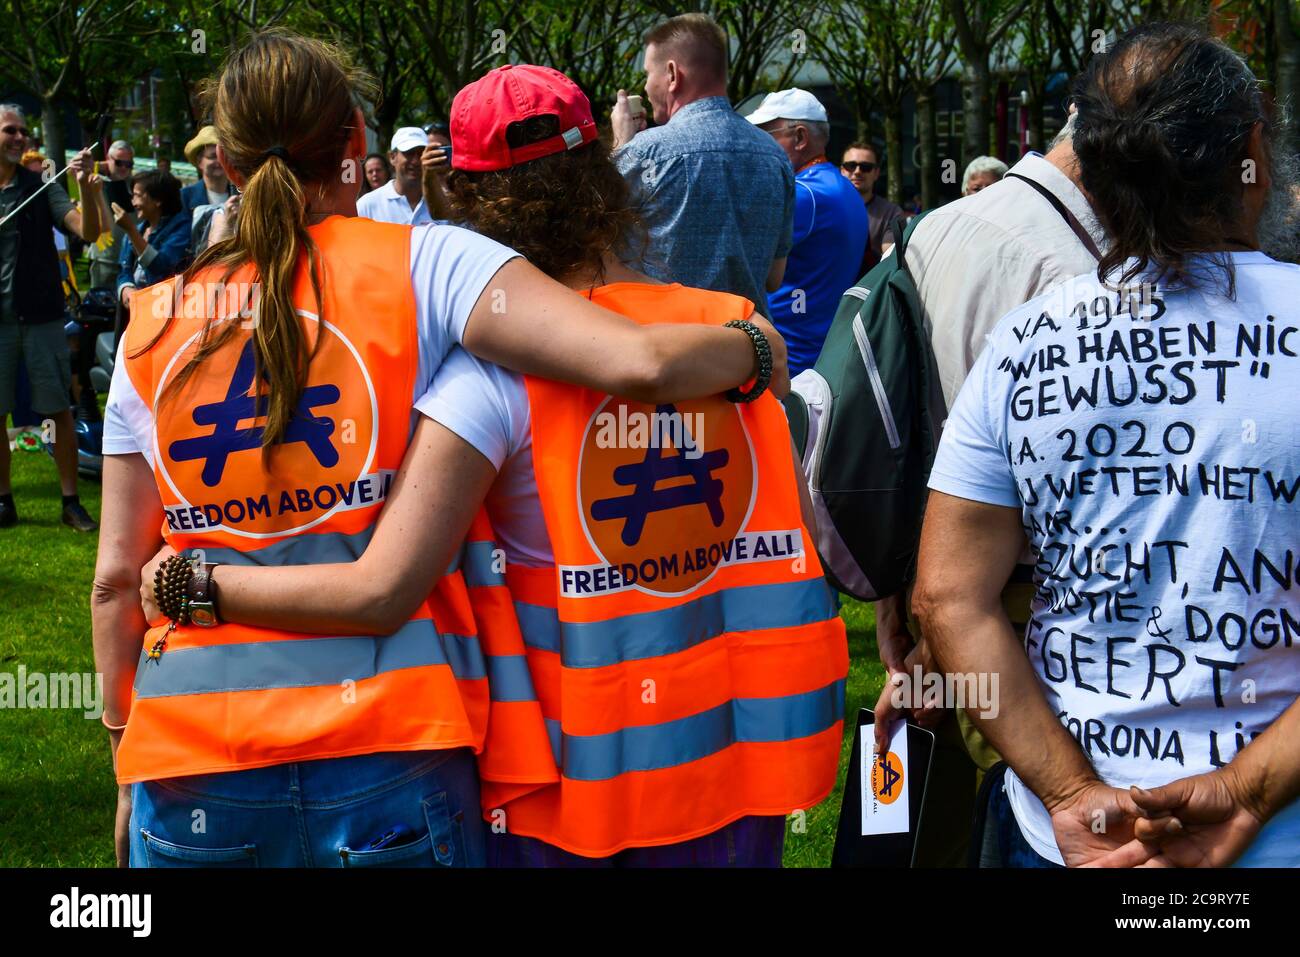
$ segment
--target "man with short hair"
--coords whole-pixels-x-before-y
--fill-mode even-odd
[[[875,194],[875,185],[881,173],[879,153],[874,144],[858,141],[850,144],[842,154],[841,171],[858,191],[866,208],[869,221],[868,245],[860,267],[860,275],[865,273],[880,260],[893,243],[892,224],[897,220],[906,220],[906,216],[901,207],[884,197]]]
[[[360,197],[357,202],[357,215],[377,221],[409,225],[429,224],[433,221],[424,198],[422,157],[429,142],[427,134],[419,127],[410,126],[397,129],[390,142],[389,159],[393,169],[393,176],[387,184]]]
[[[768,295],[768,303],[773,322],[786,340],[792,377],[815,364],[843,293],[860,277],[859,268],[867,240],[867,212],[853,185],[828,162],[825,153],[830,131],[826,109],[812,94],[797,88],[770,94],[747,119],[771,135],[787,155],[795,172],[795,206],[792,245],[781,287]]]
[[[76,489],[78,449],[70,398],[71,374],[67,337],[63,325],[65,303],[53,232],[54,227],[91,243],[101,233],[99,185],[89,150],[79,152],[68,166],[75,176],[83,198],[83,208],[79,212],[57,181],[46,183],[44,176],[19,165],[29,135],[22,109],[14,104],[0,104],[0,249],[0,433],[16,403],[16,387],[19,365],[25,365],[31,386],[31,410],[52,422],[54,453],[63,492],[62,522],[79,531],[94,531],[99,527],[80,503]],[[0,439],[0,528],[13,526],[19,520],[10,485],[11,454],[6,435]]]
[[[772,138],[736,114],[727,98],[727,49],[725,36],[714,20],[703,14],[687,14],[662,22],[645,37],[646,94],[658,127],[646,130],[644,114],[634,114],[623,90],[613,111],[614,161],[631,188],[633,206],[638,209],[649,234],[645,249],[634,246],[622,253],[629,264],[658,279],[745,296],[764,316],[769,314],[766,292],[779,289],[792,243],[794,173],[787,158]]]
[[[181,190],[182,216],[189,224],[188,247],[195,257],[213,242],[232,231],[233,219],[238,210],[240,195],[230,182],[217,157],[217,136],[215,126],[206,125],[186,145],[184,151],[187,158],[199,172],[200,179]]]
[[[134,169],[134,154],[131,145],[124,140],[116,140],[109,147],[104,164],[106,174],[101,192],[104,204],[100,211],[101,224],[112,224],[111,241],[102,248],[94,242],[89,246],[90,271],[90,282],[92,287],[113,288],[118,272],[123,232],[121,227],[112,222],[111,205],[115,203],[124,208],[130,208],[131,195],[128,183]]]

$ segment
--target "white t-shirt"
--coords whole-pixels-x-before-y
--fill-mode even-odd
[[[483,454],[499,472],[485,503],[497,538],[509,561],[532,567],[544,567],[555,563],[544,521],[533,468],[530,409],[524,378],[509,370],[484,362],[458,346],[447,356],[426,393],[415,402],[418,411],[449,429]]]
[[[961,498],[1018,509],[1037,563],[1026,650],[1051,709],[1076,738],[1102,779],[1113,786],[1155,786],[1222,766],[1294,702],[1300,689],[1300,509],[1300,428],[1294,410],[1300,351],[1294,304],[1300,300],[1300,268],[1254,253],[1236,253],[1237,300],[1211,290],[1159,290],[1145,306],[1117,307],[1121,298],[1085,273],[1011,312],[996,326],[949,415],[929,487]],[[1243,858],[1242,864],[1300,865],[1300,801],[1271,820]],[[1045,807],[1014,774],[1007,774],[1007,794],[1024,835],[1040,856],[1061,861]]]
[[[433,222],[424,199],[420,199],[415,207],[411,206],[407,198],[396,191],[395,181],[391,180],[385,185],[358,198],[357,203],[358,215],[373,220],[404,225],[427,225]]]
[[[417,310],[419,357],[412,401],[423,394],[449,350],[461,340],[470,313],[497,270],[518,254],[507,247],[471,231],[453,226],[432,225],[413,228],[411,235],[410,271]],[[152,462],[153,406],[137,394],[127,372],[120,343],[105,413],[103,448],[105,454],[143,453]]]

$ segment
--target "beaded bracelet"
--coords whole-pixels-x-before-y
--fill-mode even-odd
[[[752,387],[747,391],[742,391],[738,388],[729,389],[725,397],[736,403],[746,403],[754,401],[766,391],[770,382],[773,369],[773,362],[771,348],[766,336],[756,325],[746,320],[733,320],[724,324],[725,327],[738,328],[749,336],[753,344],[759,365],[759,370]]]
[[[182,625],[188,624],[188,609],[187,586],[195,570],[190,559],[180,554],[170,556],[160,565],[155,574],[154,585],[154,597],[160,611],[172,621]]]

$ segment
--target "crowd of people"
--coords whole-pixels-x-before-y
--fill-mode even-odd
[[[827,109],[807,90],[780,90],[743,117],[728,102],[726,37],[705,14],[667,19],[645,36],[646,110],[620,91],[606,135],[577,84],[548,66],[495,68],[457,93],[448,124],[397,128],[387,154],[367,153],[363,107],[375,91],[337,48],[286,32],[261,32],[229,57],[216,84],[212,123],[186,147],[202,178],[183,190],[168,173],[131,174],[130,146],[113,143],[103,182],[77,157],[83,214],[54,186],[29,219],[91,238],[112,221],[126,323],[106,412],[103,526],[91,606],[118,792],[117,858],[136,866],[779,866],[791,815],[833,792],[843,736],[848,653],[844,626],[814,547],[818,519],[778,396],[817,361],[843,295],[893,249],[901,226],[934,361],[938,445],[913,587],[876,602],[877,646],[888,680],[874,711],[879,736],[905,716],[937,735],[917,864],[1003,866],[1300,864],[1300,582],[1290,543],[1300,463],[1288,414],[1289,290],[1299,285],[1297,173],[1254,75],[1225,44],[1186,24],[1144,26],[1095,57],[1077,81],[1067,124],[1045,153],[970,162],[959,200],[915,218],[877,193],[880,149],[855,141],[831,162]],[[902,707],[891,691],[916,668],[946,675],[998,675],[996,708]],[[5,328],[30,366],[50,301],[0,271]],[[0,214],[37,185],[11,162],[23,117],[1,107]],[[67,411],[67,382],[48,371],[34,407]],[[4,265],[50,269],[28,236]]]

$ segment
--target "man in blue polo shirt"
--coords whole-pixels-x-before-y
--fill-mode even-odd
[[[826,158],[825,151],[830,136],[826,110],[812,94],[796,88],[769,94],[747,119],[773,136],[789,158],[795,170],[794,244],[789,255],[782,285],[767,298],[773,322],[786,340],[792,377],[815,363],[843,292],[857,281],[868,234],[868,216],[857,190]]]

